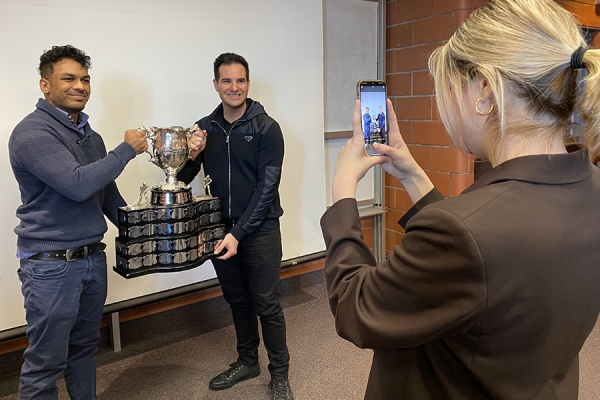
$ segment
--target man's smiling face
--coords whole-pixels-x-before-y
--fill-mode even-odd
[[[232,109],[236,109],[244,105],[250,88],[250,82],[247,78],[247,72],[243,65],[236,63],[226,65],[221,65],[219,68],[219,80],[213,80],[214,86],[220,97],[223,103],[224,107],[228,107]]]
[[[77,114],[84,109],[86,104],[89,99],[91,92],[90,77],[87,69],[73,59],[65,58],[60,60],[53,65],[53,70],[51,75],[40,80],[40,88],[44,94],[47,101],[56,107],[70,114],[77,122]]]

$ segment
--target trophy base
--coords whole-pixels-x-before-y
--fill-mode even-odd
[[[193,197],[191,193],[191,188],[180,188],[176,190],[171,190],[158,186],[151,188],[151,197],[150,204],[156,206],[164,206],[181,205],[193,202]]]
[[[198,267],[213,256],[217,242],[224,236],[225,227],[222,223],[202,228],[190,234],[162,236],[149,239],[140,239],[132,241],[122,238],[116,238],[116,264],[112,269],[127,279],[155,273],[174,272],[182,271]]]
[[[196,261],[177,265],[161,265],[153,267],[142,267],[138,269],[132,269],[124,268],[119,265],[113,267],[113,270],[123,277],[129,279],[155,273],[176,272],[183,271],[195,268],[202,264],[212,256],[206,255],[197,259]]]
[[[216,245],[225,235],[225,226],[221,221],[221,203],[219,198],[208,196],[200,196],[190,199],[189,203],[170,205],[158,205],[146,204],[119,208],[118,213],[119,236],[115,238],[116,264],[112,269],[127,279],[153,273],[181,271],[197,267],[213,256]]]

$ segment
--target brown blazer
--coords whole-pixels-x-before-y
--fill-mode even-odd
[[[487,172],[460,196],[445,199],[435,190],[420,200],[402,220],[409,219],[401,245],[397,245],[384,263],[378,265],[363,240],[356,201],[352,199],[339,200],[322,217],[321,224],[327,248],[325,270],[330,302],[338,334],[362,348],[375,349],[365,399],[469,399],[576,399],[578,394],[578,353],[596,321],[600,310],[600,170],[590,163],[585,150],[568,154],[528,156],[510,160]]]

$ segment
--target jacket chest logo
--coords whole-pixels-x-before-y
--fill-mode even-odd
[[[244,136],[245,140],[248,142],[250,142],[253,138],[253,136]]]

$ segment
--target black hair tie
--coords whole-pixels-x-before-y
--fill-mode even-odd
[[[583,62],[583,57],[585,53],[588,49],[587,47],[580,46],[580,47],[572,53],[570,64],[571,68],[575,70],[585,68],[585,64]]]

